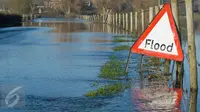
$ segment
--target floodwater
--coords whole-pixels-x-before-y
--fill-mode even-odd
[[[70,20],[49,18],[47,19],[43,19],[35,20],[35,23],[25,23],[23,27],[4,28],[0,30],[0,72],[0,80],[2,96],[1,107],[0,111],[27,112],[88,112],[113,111],[117,112],[126,111],[131,111],[133,107],[132,103],[130,90],[126,90],[125,92],[115,96],[116,97],[98,98],[91,99],[84,96],[88,91],[96,89],[97,88],[92,86],[93,83],[105,83],[108,81],[98,78],[101,66],[106,62],[113,53],[112,48],[116,45],[112,41],[113,31],[99,24],[91,24],[85,21],[79,20]],[[17,92],[21,99],[18,103],[16,108],[8,108],[8,105],[14,101],[14,97],[9,99],[8,96],[8,102],[4,101],[9,92],[18,87],[22,87]],[[126,58],[127,52],[119,53],[118,57]]]
[[[107,81],[98,77],[102,65],[109,60],[109,56],[113,54],[122,60],[126,60],[129,51],[125,51],[115,52],[111,49],[119,44],[119,43],[113,43],[113,36],[126,35],[127,32],[101,24],[93,24],[79,19],[67,20],[60,18],[44,18],[35,20],[33,23],[24,23],[23,27],[4,28],[0,29],[0,76],[1,106],[0,111],[11,112],[124,112],[135,112],[140,111],[140,107],[137,106],[133,100],[133,96],[132,89],[128,89],[124,92],[111,97],[88,98],[83,95],[89,91],[97,88],[91,85],[98,83],[102,84],[107,83],[112,83],[112,81]],[[137,78],[138,76],[139,60],[141,56],[134,54],[132,56],[128,74],[130,77]],[[7,97],[13,95],[12,90],[16,89],[18,87],[17,95],[14,97],[20,96],[19,100],[15,107],[8,107],[9,104],[14,101],[12,98]],[[184,88],[189,90],[189,73],[187,65],[185,67]],[[181,110],[185,112],[189,109],[189,98],[183,99]],[[200,46],[200,40],[199,33],[196,33],[197,51]],[[200,52],[197,52],[197,58],[200,62]],[[132,45],[132,43],[120,43],[123,44]],[[200,74],[200,69],[198,65],[198,71]],[[200,101],[200,97],[198,97],[198,102]],[[196,29],[200,29],[198,25]],[[188,63],[186,59],[184,63]],[[188,50],[185,45],[185,50]],[[200,111],[199,106],[198,109]]]

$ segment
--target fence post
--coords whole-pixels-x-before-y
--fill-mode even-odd
[[[178,88],[182,87],[182,83],[183,73],[183,66],[182,62],[176,62],[176,82],[175,86]],[[176,24],[178,29],[179,29],[179,20],[178,15],[179,17],[178,10],[178,0],[171,0],[171,3],[172,11],[175,21]],[[169,60],[165,62],[166,70],[166,71],[170,71],[169,70],[168,66],[170,66],[170,61]],[[181,37],[179,37],[180,41],[181,43]]]
[[[118,14],[116,12],[115,17],[115,22],[116,26],[115,24],[116,28],[118,25]]]
[[[130,32],[133,33],[133,12],[130,12]]]
[[[157,6],[155,6],[155,14],[156,16],[159,11],[159,7]]]
[[[126,13],[126,28],[127,32],[129,29],[129,25],[128,22],[129,24],[128,17],[128,13]]]
[[[123,29],[125,29],[125,14],[123,12]]]
[[[142,29],[142,33],[144,30],[144,26],[145,22],[144,17],[144,10],[142,8],[141,13],[141,21]]]
[[[186,0],[185,3],[186,7],[186,11],[187,27],[187,32],[188,48],[189,61],[190,71],[190,90],[193,91],[197,91],[198,87],[197,67],[196,56],[196,51],[195,42],[194,31],[193,20],[194,22],[193,6],[192,7],[193,3],[193,0]]]
[[[121,14],[119,12],[119,25],[118,25],[121,29]]]
[[[153,7],[149,7],[149,23],[152,21],[153,17]]]
[[[91,23],[92,21],[92,16],[88,16],[88,19]]]
[[[105,22],[105,8],[103,8],[103,25]]]
[[[112,18],[111,20],[111,14],[108,14],[108,24],[111,25],[112,25],[112,20],[111,22]]]
[[[138,14],[139,13],[135,12],[135,32],[136,36],[138,32]]]

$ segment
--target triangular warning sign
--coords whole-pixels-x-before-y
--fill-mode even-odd
[[[178,61],[182,61],[184,57],[183,58],[183,53],[181,47],[178,35],[177,30],[171,10],[170,5],[171,4],[165,4],[163,7],[153,20],[148,27],[133,45],[131,49],[132,52],[134,53],[145,54],[143,55],[153,56],[157,57],[170,59]]]

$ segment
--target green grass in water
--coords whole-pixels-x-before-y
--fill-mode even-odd
[[[118,46],[113,48],[114,51],[116,51],[129,50],[130,48],[130,47],[126,45],[121,45],[123,46]]]
[[[150,75],[149,73],[148,78],[148,80],[169,80],[170,77],[169,76],[165,76],[158,74],[154,74]]]
[[[119,83],[117,83],[110,85],[106,85],[97,89],[98,90],[90,91],[86,94],[85,95],[86,97],[90,97],[93,98],[91,97],[104,96],[112,96],[118,93],[122,92],[131,87],[130,83],[123,84]]]
[[[131,42],[131,40],[126,40],[122,38],[116,38],[118,37],[114,38],[113,42],[117,43],[122,42]]]
[[[118,60],[117,60],[115,56],[111,56],[109,61],[102,66],[99,77],[102,78],[109,79],[113,79],[121,77],[119,76],[123,76],[127,75],[125,72],[125,70],[122,65],[123,65],[123,62],[122,62]]]
[[[152,68],[154,66],[155,67],[162,66],[164,64],[159,60],[161,59],[154,57],[153,57],[146,59],[147,60],[144,60],[148,62],[143,65],[149,67],[151,66]]]

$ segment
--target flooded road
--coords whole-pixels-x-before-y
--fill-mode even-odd
[[[119,44],[132,46],[132,43],[113,43],[113,36],[125,35],[127,32],[100,24],[92,24],[86,21],[76,19],[74,20],[69,20],[54,18],[44,18],[35,20],[33,23],[24,23],[24,27],[4,28],[0,29],[0,70],[1,100],[2,98],[0,111],[4,112],[123,112],[135,112],[140,111],[140,107],[132,101],[133,94],[131,89],[127,89],[126,91],[111,97],[106,97],[88,98],[83,95],[89,91],[97,88],[92,85],[95,83],[110,83],[114,82],[98,78],[102,65],[108,61],[110,56],[113,54],[122,60],[126,60],[129,51],[125,51],[115,52],[111,49]],[[140,55],[133,54],[130,65],[129,73],[128,75],[132,78],[138,78],[138,72]],[[12,98],[6,97],[14,94],[9,94],[12,90],[17,88],[21,90],[16,93],[21,97],[16,108],[8,108],[8,104],[14,100]],[[189,72],[188,66],[185,66],[184,89],[189,90]],[[197,55],[198,62],[200,62],[200,55],[198,49],[200,46],[200,35],[197,31],[196,35]],[[189,99],[186,99],[186,101],[182,101],[182,110],[184,111],[189,109]],[[187,51],[187,42],[184,49]],[[198,103],[199,105],[200,98],[198,94]],[[188,63],[186,56],[185,63]],[[198,73],[200,73],[200,68],[198,68]],[[10,100],[6,103],[5,99]],[[196,29],[199,31],[199,25]]]
[[[14,88],[19,87],[23,88],[18,93],[21,98],[17,108],[7,108],[4,100],[2,101],[2,105],[1,111],[26,112],[80,112],[89,111],[93,112],[106,111],[131,111],[133,106],[131,100],[131,93],[129,89],[123,93],[118,95],[113,98],[99,98],[91,99],[84,97],[87,92],[96,88],[91,86],[95,82],[102,83],[106,82],[102,79],[98,78],[101,66],[108,60],[109,56],[113,54],[112,47],[116,45],[112,41],[113,34],[111,29],[103,29],[101,25],[94,25],[80,20],[76,20],[69,22],[64,21],[63,19],[59,20],[50,19],[43,19],[42,23],[38,22],[24,25],[24,27],[6,28],[0,29],[0,68],[1,66],[0,75],[1,92],[6,95]],[[127,51],[119,55],[125,58]],[[9,91],[4,88],[12,88]],[[106,31],[111,33],[104,33]]]

